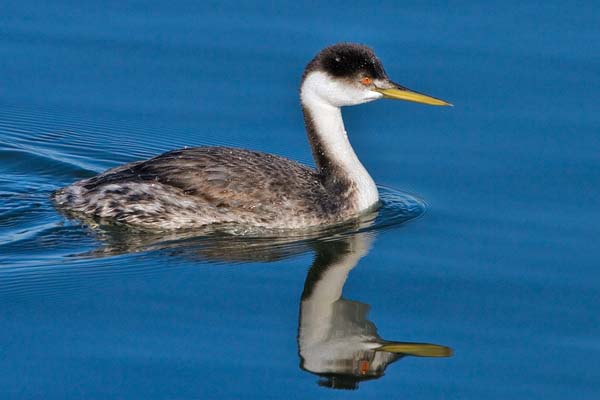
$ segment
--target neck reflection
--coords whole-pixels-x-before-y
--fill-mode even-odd
[[[384,340],[378,335],[376,325],[367,319],[370,306],[364,303],[343,298],[341,293],[350,272],[368,252],[374,235],[367,233],[359,233],[334,242],[322,242],[317,245],[315,259],[307,275],[301,300],[298,333],[298,343],[301,368],[320,377],[319,385],[339,389],[357,389],[361,381],[376,379],[383,376],[388,365],[405,356],[434,357],[447,357],[451,355],[451,348],[429,343],[398,342]]]

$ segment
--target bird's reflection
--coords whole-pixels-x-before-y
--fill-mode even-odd
[[[434,344],[388,341],[378,335],[375,324],[367,319],[370,305],[342,298],[343,288],[350,272],[369,251],[376,230],[372,228],[377,212],[360,220],[324,231],[316,231],[294,236],[260,236],[226,235],[212,232],[198,236],[197,232],[155,233],[136,234],[128,230],[116,229],[106,229],[95,232],[104,246],[85,255],[98,257],[142,251],[166,251],[180,257],[208,262],[272,262],[314,250],[315,256],[306,278],[301,298],[298,332],[298,348],[301,369],[320,376],[319,384],[331,388],[356,389],[361,381],[379,378],[383,375],[388,365],[405,356],[436,357],[446,357],[451,355],[451,348]]]
[[[379,336],[375,325],[367,317],[370,305],[342,298],[342,290],[349,273],[369,250],[372,238],[368,233],[360,233],[338,241],[318,244],[314,262],[308,273],[301,299],[298,338],[298,342],[301,368],[321,377],[318,385],[341,389],[356,389],[361,381],[382,377],[387,366],[406,355],[426,357],[446,357],[451,355],[450,348],[434,344],[386,341]]]

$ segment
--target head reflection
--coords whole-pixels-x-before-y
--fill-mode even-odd
[[[316,256],[307,276],[301,299],[298,338],[299,353],[301,360],[300,365],[302,369],[320,376],[319,385],[339,389],[357,389],[360,381],[379,378],[383,375],[388,365],[407,355],[426,357],[446,357],[451,355],[451,350],[447,347],[433,344],[386,341],[378,335],[376,325],[367,319],[369,305],[357,301],[347,300],[342,297],[342,291],[349,273],[368,252],[372,241],[372,236],[367,233],[361,233],[336,241],[319,243],[316,247]]]

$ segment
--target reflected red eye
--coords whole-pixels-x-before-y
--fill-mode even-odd
[[[361,79],[361,83],[364,85],[370,85],[372,83],[372,79],[369,77],[364,77]]]
[[[359,364],[359,372],[363,375],[365,375],[369,370],[369,362],[366,360],[361,360]]]

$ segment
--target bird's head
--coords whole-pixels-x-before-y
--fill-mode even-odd
[[[347,43],[340,43],[328,47],[319,52],[307,66],[303,76],[301,88],[301,97],[303,102],[307,101],[327,104],[337,107],[355,105],[383,98],[404,100],[433,105],[451,105],[445,101],[413,91],[391,81],[388,77],[380,61],[369,47],[362,45]]]

